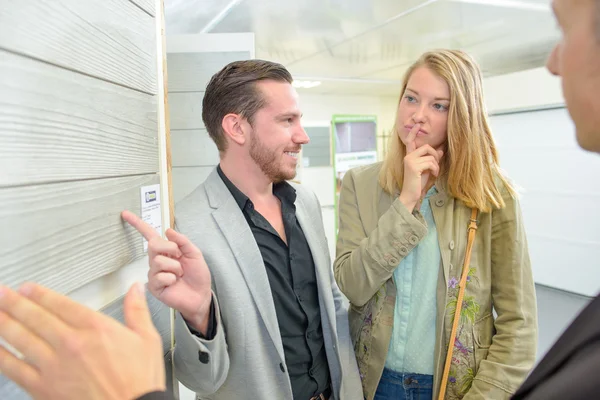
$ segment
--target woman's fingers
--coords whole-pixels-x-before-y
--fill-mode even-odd
[[[433,156],[439,164],[439,162],[443,154],[443,150],[436,150],[428,144],[425,144],[406,156],[405,158],[414,159],[425,156]]]

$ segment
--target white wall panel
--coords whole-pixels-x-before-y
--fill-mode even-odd
[[[153,17],[128,0],[70,0],[50,1],[28,0],[3,0],[0,9],[0,48],[37,59],[152,94],[156,94],[156,25]]]
[[[196,129],[204,129],[204,126],[202,118],[202,103],[204,92],[187,92],[183,93],[169,93],[168,97],[170,113],[170,126],[171,130]]]
[[[95,279],[126,265],[143,256],[142,241],[139,234],[122,221],[120,214],[125,208],[139,214],[141,205],[140,186],[158,183],[158,174],[30,186],[0,189],[0,240],[3,244],[0,253],[2,264],[0,271],[0,282],[14,288],[29,279],[63,293],[73,290]]]
[[[219,154],[215,143],[210,137],[205,129],[198,130],[171,130],[172,165],[175,167],[204,166],[213,166],[219,164]]]
[[[132,90],[70,71],[45,63],[9,53],[0,50],[0,89],[2,100],[0,104],[0,161],[0,186],[18,185],[158,172],[157,122],[156,117],[157,104],[154,96]]]
[[[596,177],[600,167],[600,156],[584,151],[576,143],[574,127],[565,108],[547,110],[496,115],[491,117],[491,126],[499,148],[501,166],[520,189],[520,196],[534,274],[534,278],[537,283],[588,296],[595,296],[600,289],[600,271],[598,267],[600,255],[600,210],[597,205],[600,200],[600,180]]]
[[[156,7],[155,0],[129,0],[132,2],[152,16],[155,16]]]
[[[239,52],[224,52],[202,53],[172,53],[168,55],[169,81],[169,92],[203,92],[213,74],[220,70],[227,64],[233,61],[248,59],[249,55],[248,51],[241,51]]]
[[[202,167],[174,167],[172,171],[172,181],[174,202],[177,203],[189,194],[206,179],[214,168],[214,166],[206,166]]]
[[[219,154],[216,146],[208,134],[202,120],[202,102],[206,85],[212,76],[232,61],[252,58],[254,53],[253,34],[199,34],[197,35],[183,35],[167,36],[167,54],[170,120],[172,163],[172,179],[173,195],[175,203],[183,199],[205,180],[219,162]]]

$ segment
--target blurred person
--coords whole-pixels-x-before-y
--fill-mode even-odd
[[[20,357],[0,345],[0,372],[30,394],[36,400],[173,400],[173,396],[166,392],[166,381],[161,337],[152,323],[142,284],[137,284],[130,289],[124,299],[125,326],[111,318],[77,303],[66,297],[36,284],[26,283],[17,291],[0,285],[0,338],[20,353]]]
[[[563,93],[568,111],[575,125],[577,141],[582,148],[591,152],[600,153],[600,101],[597,96],[600,91],[600,0],[553,0],[553,9],[562,34],[561,40],[553,50],[547,62],[548,71],[561,78]],[[514,396],[514,400],[587,400],[600,398],[600,381],[597,377],[600,369],[600,296],[597,296],[577,317],[547,353]],[[557,212],[568,212],[568,210],[557,210]],[[600,180],[600,171],[595,171],[598,175]]]

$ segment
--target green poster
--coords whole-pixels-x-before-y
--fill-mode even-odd
[[[344,175],[348,170],[359,166],[371,164],[377,162],[377,121],[376,116],[368,115],[334,115],[332,118],[332,154],[335,185],[335,190],[336,236],[337,234],[339,193]]]

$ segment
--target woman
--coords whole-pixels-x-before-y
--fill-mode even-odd
[[[350,301],[350,326],[366,399],[430,399],[438,396],[451,331],[467,241],[467,229],[473,208],[478,210],[478,222],[445,395],[445,399],[508,399],[526,377],[535,360],[537,331],[535,290],[519,204],[513,187],[500,172],[497,154],[485,111],[480,70],[474,61],[463,52],[444,50],[425,53],[406,73],[398,106],[395,130],[385,162],[351,170],[344,176],[340,197],[340,214],[336,261],[334,265],[336,282]]]

